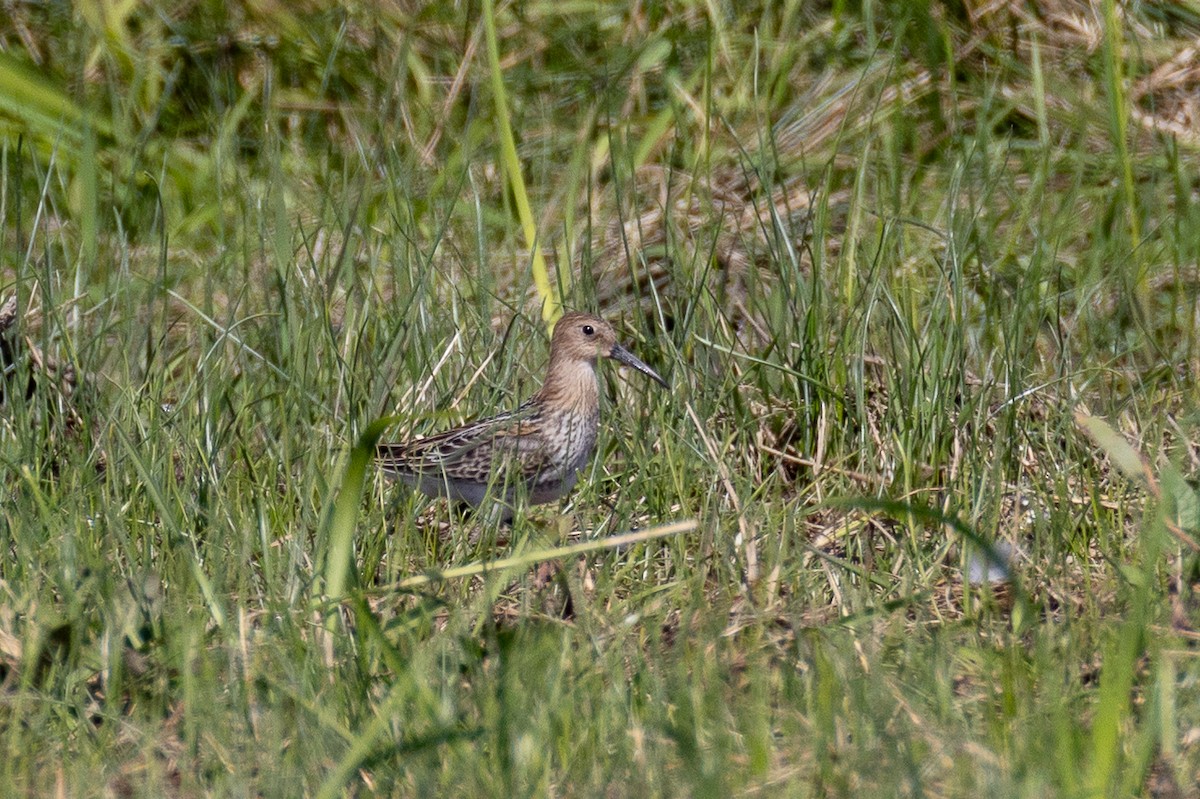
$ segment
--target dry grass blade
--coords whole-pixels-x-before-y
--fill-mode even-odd
[[[404,579],[393,585],[369,592],[373,594],[384,594],[410,590],[438,582],[480,575],[501,575],[509,571],[552,560],[556,560],[596,551],[619,548],[693,531],[699,524],[694,520],[687,520],[638,531],[591,540],[565,546],[542,549],[495,560],[478,562],[422,575],[416,575]]]

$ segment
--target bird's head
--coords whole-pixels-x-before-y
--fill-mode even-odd
[[[610,324],[599,318],[585,313],[568,313],[559,319],[554,329],[551,344],[551,362],[562,359],[570,362],[595,364],[599,357],[610,358],[638,370],[668,389],[670,385],[656,372],[619,343],[614,330]]]

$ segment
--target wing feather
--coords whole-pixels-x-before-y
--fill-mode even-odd
[[[505,459],[515,456],[520,458],[526,474],[533,465],[525,461],[540,440],[537,421],[539,408],[528,401],[515,410],[477,421],[431,436],[407,443],[381,443],[377,450],[378,464],[383,470],[397,474],[439,473],[454,476],[459,472],[474,479],[490,472],[498,455]]]

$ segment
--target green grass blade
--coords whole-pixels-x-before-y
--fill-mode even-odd
[[[496,114],[496,130],[501,150],[501,160],[516,206],[526,245],[530,251],[532,276],[541,301],[543,319],[550,330],[562,313],[562,303],[554,283],[550,279],[515,143],[497,40],[494,0],[483,0],[482,10],[485,28],[490,75]]]
[[[332,608],[345,597],[347,588],[353,581],[352,567],[354,562],[355,536],[359,508],[370,465],[374,456],[377,443],[383,432],[396,421],[388,416],[370,424],[352,448],[347,465],[337,489],[337,495],[327,526],[317,540],[325,542],[325,567],[323,591],[319,587],[313,597],[315,603],[328,602]]]

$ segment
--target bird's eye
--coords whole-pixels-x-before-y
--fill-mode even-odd
[[[593,336],[595,332],[593,325],[584,325],[582,328],[582,332],[587,336]]]

